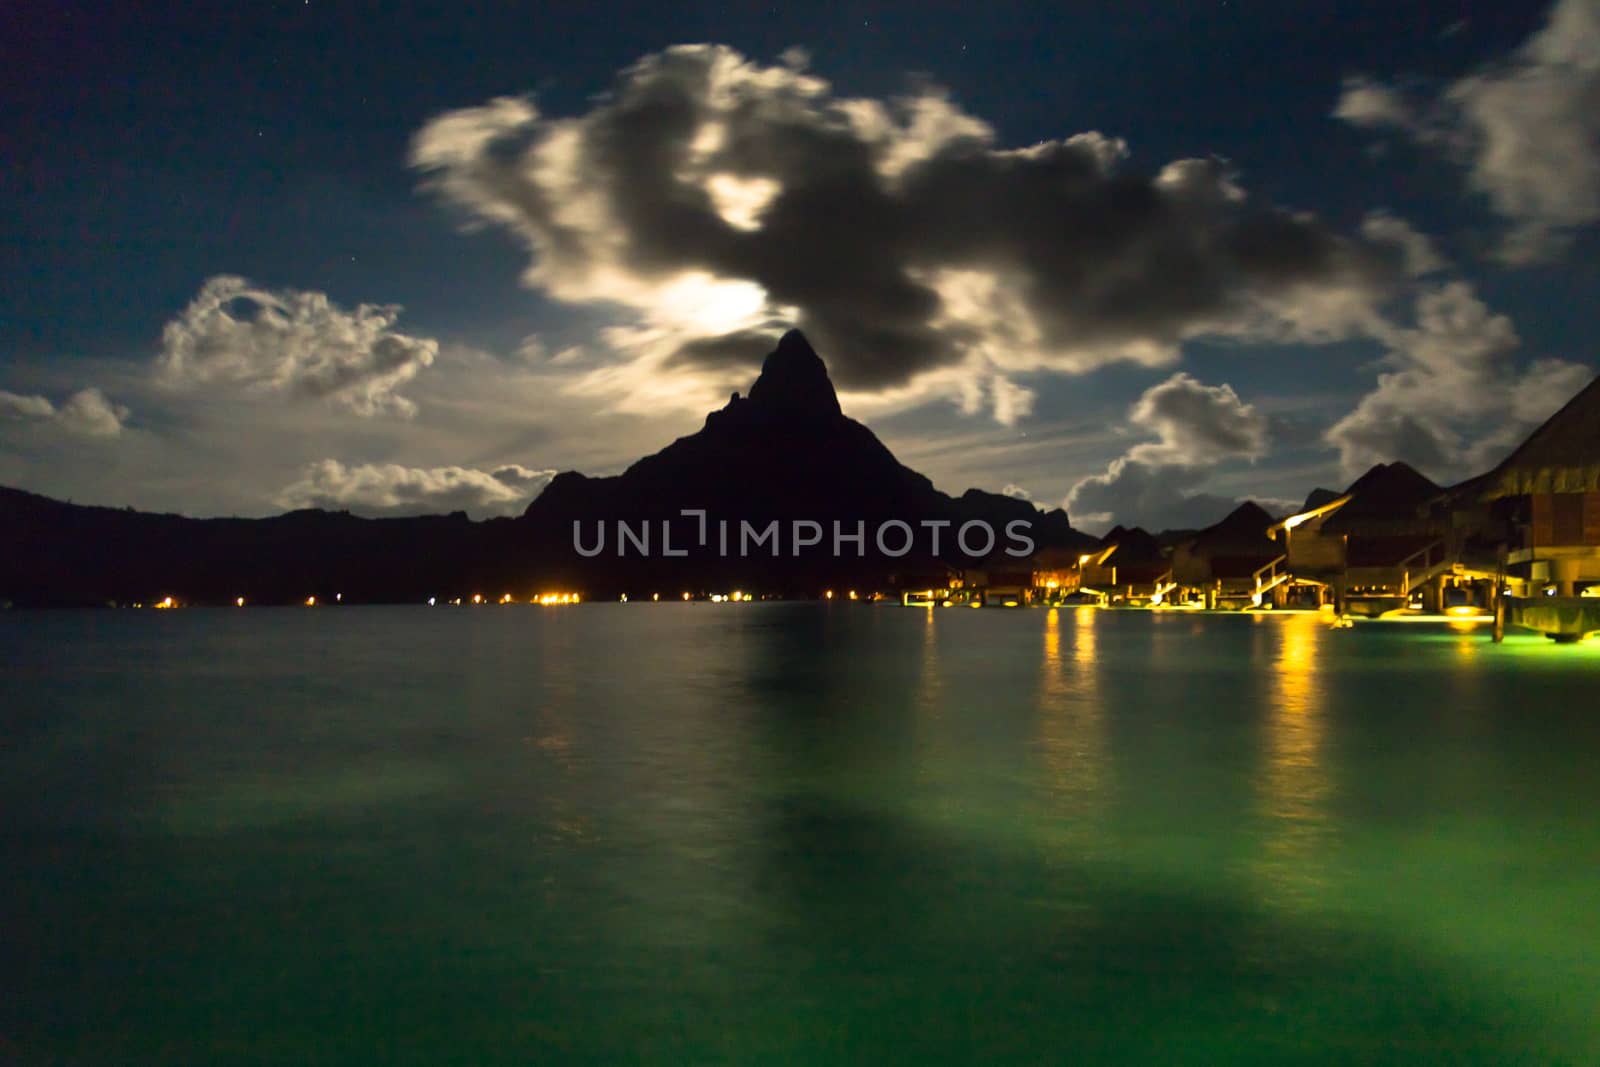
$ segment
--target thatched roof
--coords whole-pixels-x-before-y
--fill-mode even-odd
[[[1161,545],[1157,538],[1140,527],[1127,528],[1118,525],[1102,537],[1101,547],[1115,545],[1116,549],[1111,558],[1116,565],[1125,566],[1132,563],[1156,561],[1162,558]]]
[[[1322,529],[1329,532],[1338,532],[1376,520],[1408,520],[1416,518],[1423,507],[1442,492],[1442,488],[1404,462],[1398,461],[1388,464],[1376,464],[1345,490],[1349,500],[1327,520]]]
[[[1552,493],[1600,492],[1600,377],[1597,377],[1535,431],[1498,466],[1491,471],[1458,487],[1457,493],[1467,492],[1478,499],[1486,501],[1509,496]]]
[[[1309,493],[1300,509],[1301,513],[1315,510],[1338,499],[1342,494],[1336,491],[1320,487],[1316,487]]]
[[[1273,517],[1253,501],[1245,501],[1215,525],[1204,530],[1193,539],[1192,546],[1194,551],[1212,556],[1256,557],[1276,555],[1281,551],[1266,533],[1274,521]]]

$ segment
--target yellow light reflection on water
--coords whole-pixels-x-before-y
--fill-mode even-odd
[[[1074,613],[1075,632],[1074,661],[1092,682],[1092,674],[1089,673],[1096,660],[1096,624],[1099,617],[1097,608],[1089,606],[1079,606]]]
[[[1328,629],[1315,615],[1287,615],[1279,621],[1278,643],[1272,665],[1271,694],[1263,741],[1264,757],[1257,784],[1259,810],[1265,820],[1259,865],[1268,901],[1291,909],[1312,906],[1325,887],[1331,834],[1328,808],[1332,787],[1326,766],[1326,690],[1320,658],[1327,652]]]
[[[1054,607],[1046,612],[1040,677],[1037,742],[1067,842],[1079,850],[1091,847],[1099,836],[1105,809],[1107,777],[1107,747],[1098,674],[1096,626],[1100,615],[1093,607],[1080,607],[1072,614],[1070,661],[1063,654],[1064,612]]]
[[[938,711],[942,688],[939,665],[936,612],[927,609],[925,616],[921,669],[918,684],[918,704],[931,714]]]

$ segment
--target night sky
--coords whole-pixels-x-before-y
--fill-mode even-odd
[[[1096,530],[1117,519],[1159,527],[1210,522],[1247,495],[1278,506],[1397,458],[1446,483],[1483,470],[1594,375],[1600,362],[1600,0],[1515,4],[1082,3],[1069,5],[505,5],[490,13],[314,1],[223,6],[11,3],[0,10],[0,256],[0,483],[90,504],[256,516],[309,505],[389,515],[465,508],[476,516],[519,512],[555,469],[609,474],[688,431],[752,378],[782,328],[800,325],[829,365],[846,409],[942,488],[1022,492]]]

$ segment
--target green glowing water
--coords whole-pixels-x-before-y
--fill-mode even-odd
[[[0,998],[0,1062],[85,1064],[1600,1063],[1600,641],[1559,649],[1531,635],[1492,646],[1483,627],[1365,625],[1334,632],[1323,619],[1100,612],[913,610],[875,605],[645,605],[550,608],[262,610],[0,616],[0,817],[8,993]]]

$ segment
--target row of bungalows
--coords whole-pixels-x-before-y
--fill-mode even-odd
[[[1101,545],[1087,543],[1079,546],[1045,547],[1026,557],[1012,557],[1001,554],[993,555],[979,567],[967,570],[952,580],[959,583],[961,591],[952,595],[952,600],[987,606],[1017,607],[1026,605],[1067,603],[1083,597],[1098,599],[1100,594],[1087,588],[1085,563],[1091,564],[1088,573],[1093,574],[1093,561],[1107,554]]]
[[[1006,607],[1079,603],[1158,604],[1173,591],[1171,548],[1143,529],[1116,527],[1099,540],[1075,546],[1042,548],[1024,559],[994,555],[979,567],[952,574],[950,587],[944,595],[953,602]],[[937,596],[907,595],[906,603],[925,603]]]
[[[1126,602],[1137,603],[1160,602],[1162,594],[1172,590],[1170,550],[1142,529],[1127,530],[1119,527],[1098,542],[1088,541],[1076,546],[1042,548],[1027,557],[1012,557],[997,553],[975,567],[959,568],[937,561],[923,561],[893,576],[893,583],[907,606],[967,605],[1014,607],[1045,604]]]
[[[1594,380],[1492,471],[1447,490],[1402,461],[1375,465],[1341,492],[1316,488],[1296,512],[1277,518],[1254,502],[1244,502],[1211,528],[1156,536],[1138,528],[1115,527],[1096,544],[1042,549],[1026,560],[997,556],[965,572],[947,568],[915,584],[906,601],[1012,606],[1090,601],[1115,605],[1223,608],[1333,608],[1342,613],[1374,616],[1399,609],[1472,612],[1491,609],[1497,589],[1517,597],[1600,598],[1600,379]]]
[[[1174,602],[1202,600],[1206,606],[1333,606],[1341,612],[1371,616],[1406,608],[1472,613],[1491,609],[1498,589],[1517,597],[1600,598],[1600,379],[1595,379],[1490,472],[1446,490],[1403,462],[1375,465],[1341,493],[1316,489],[1298,511],[1273,521],[1252,504],[1242,505],[1220,523],[1173,548]],[[1273,543],[1270,548],[1253,535],[1259,529]]]

